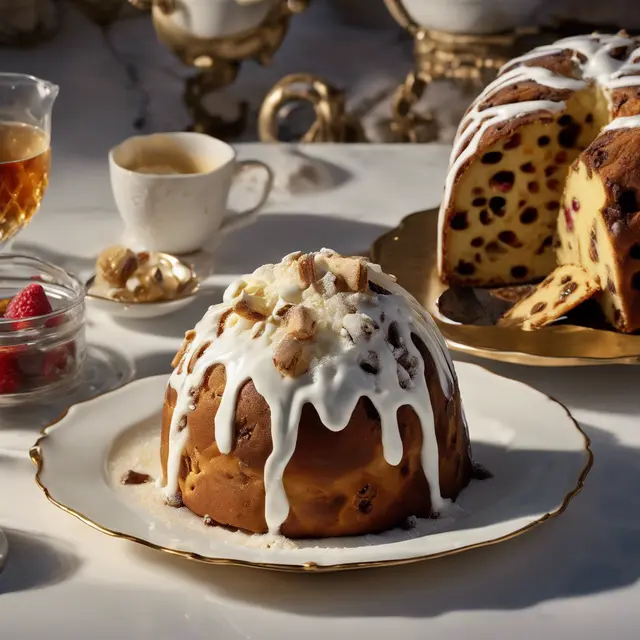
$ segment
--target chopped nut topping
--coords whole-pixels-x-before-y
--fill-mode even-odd
[[[309,288],[317,279],[317,275],[315,265],[315,259],[314,254],[303,254],[298,260],[297,265],[298,263],[299,276],[302,287],[305,289]]]
[[[315,335],[316,329],[316,320],[311,310],[301,305],[298,305],[291,308],[287,313],[284,320],[285,328],[287,334],[295,338],[302,340],[311,338]]]
[[[289,336],[285,336],[278,345],[275,350],[273,358],[274,367],[284,376],[297,377],[307,372],[311,361],[312,353],[311,348],[305,342]]]
[[[265,330],[265,326],[266,326],[264,321],[260,321],[255,324],[252,329],[251,335],[252,339],[255,339],[259,337],[263,334]]]
[[[314,286],[320,294],[328,298],[337,294],[340,290],[340,283],[336,275],[329,271],[319,280],[314,283]]]
[[[174,357],[170,365],[175,368],[179,364],[183,357],[190,343],[194,338],[196,334],[195,330],[190,330],[185,333],[185,338],[179,350]]]
[[[229,316],[232,312],[232,309],[229,309],[222,313],[219,319],[218,326],[216,332],[216,337],[219,337],[224,331],[225,325],[227,320]]]
[[[301,251],[297,251],[291,253],[287,255],[283,258],[282,262],[289,264],[290,264],[296,261],[303,255]]]
[[[151,481],[151,476],[148,474],[140,472],[133,470],[129,470],[125,472],[121,478],[121,484],[126,485],[138,485],[146,483]]]
[[[264,320],[266,316],[265,316],[259,311],[251,309],[248,300],[242,299],[233,304],[233,312],[242,317],[248,320],[256,322]]]
[[[352,258],[346,258],[338,255],[326,257],[326,261],[329,268],[334,274],[344,280],[349,290],[355,292],[364,292],[368,284],[368,275],[366,262],[362,259]]]

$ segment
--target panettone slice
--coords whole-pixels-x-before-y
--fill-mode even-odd
[[[570,170],[563,199],[563,212],[558,221],[558,234],[560,245],[558,252],[559,263],[580,263],[592,279],[601,283],[602,291],[599,300],[604,313],[611,324],[624,333],[640,330],[640,155],[640,117],[617,118],[582,155]]]
[[[498,322],[498,326],[516,326],[528,331],[543,327],[556,321],[583,302],[592,297],[600,291],[600,286],[581,266],[568,264],[557,268],[525,298],[517,303],[503,315]]]

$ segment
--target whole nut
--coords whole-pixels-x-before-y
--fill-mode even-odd
[[[99,256],[96,263],[98,277],[112,287],[123,288],[129,278],[138,269],[138,259],[135,253],[126,247],[118,246],[114,246],[103,251]]]

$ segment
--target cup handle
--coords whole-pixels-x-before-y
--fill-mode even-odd
[[[258,160],[243,160],[236,164],[235,174],[234,178],[241,173],[257,169],[261,169],[265,171],[267,176],[262,193],[257,203],[252,207],[243,211],[235,212],[229,212],[221,225],[220,230],[223,233],[232,232],[247,226],[255,221],[259,211],[263,207],[271,192],[274,182],[274,175],[272,169],[266,164]]]

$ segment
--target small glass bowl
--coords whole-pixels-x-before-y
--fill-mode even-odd
[[[21,403],[27,400],[35,400],[56,391],[73,386],[79,380],[86,353],[85,322],[85,286],[73,276],[57,266],[34,257],[12,254],[0,255],[0,299],[5,310],[7,301],[30,284],[37,283],[42,286],[53,308],[52,313],[31,319],[15,320],[0,318],[0,406]]]

